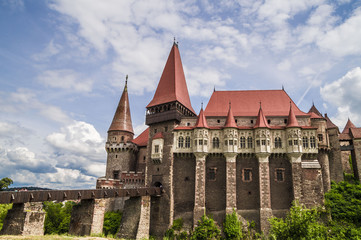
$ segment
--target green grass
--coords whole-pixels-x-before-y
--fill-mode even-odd
[[[2,235],[4,236],[0,236],[0,239],[13,240],[20,240],[18,239],[25,240],[59,240],[64,239],[75,240],[79,239],[80,240],[104,240],[109,239],[107,240],[112,240],[115,238],[96,237],[86,236],[82,237],[78,236],[62,235],[54,235],[34,236],[18,236]]]

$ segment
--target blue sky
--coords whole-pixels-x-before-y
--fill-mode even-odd
[[[110,124],[124,85],[125,75],[129,75],[130,102],[134,129],[138,135],[144,128],[145,107],[151,99],[158,82],[175,36],[178,41],[193,108],[198,112],[202,102],[207,103],[214,87],[218,90],[276,89],[284,88],[303,111],[308,111],[313,102],[322,113],[327,113],[341,130],[349,117],[357,126],[361,125],[361,2],[348,0],[335,1],[319,0],[270,0],[172,1],[150,0],[139,1],[111,0],[106,1],[68,0],[41,1],[1,0],[0,5],[0,162],[0,177],[12,177],[15,186],[28,185],[63,189],[95,187],[96,178],[104,175],[106,159],[104,147],[107,130]]]

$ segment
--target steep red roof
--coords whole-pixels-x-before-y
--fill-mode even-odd
[[[164,137],[162,132],[160,132],[156,133],[153,137],[153,139],[165,138]]]
[[[347,133],[348,134],[349,133],[349,129],[352,128],[356,128],[356,126],[352,123],[350,119],[349,118],[344,129],[342,132],[342,134]]]
[[[232,102],[232,109],[234,116],[257,116],[258,111],[259,107],[259,102],[262,102],[262,109],[266,116],[288,116],[289,112],[289,102],[291,101],[292,106],[294,110],[295,116],[307,116],[307,114],[301,111],[287,94],[284,90],[244,90],[240,91],[214,91],[205,110],[205,116],[227,116],[227,106],[229,102]]]
[[[134,133],[133,130],[130,111],[128,94],[127,89],[127,81],[126,81],[124,89],[122,95],[120,99],[112,122],[109,128],[108,132],[111,131],[125,131],[129,132]]]
[[[292,107],[292,103],[290,106],[290,107],[288,119],[287,123],[287,127],[299,127],[299,125],[296,117]]]
[[[353,137],[353,138],[358,139],[360,139],[361,137],[361,128],[350,128],[350,131]]]
[[[237,128],[237,125],[234,118],[231,107],[231,103],[229,103],[229,108],[227,116],[226,122],[224,127],[230,127]]]
[[[326,112],[325,116],[327,129],[337,128],[338,130],[338,128],[329,118]]]
[[[165,66],[161,77],[154,96],[151,102],[146,106],[150,107],[169,102],[178,101],[195,114],[191,104],[185,78],[181,59],[177,43],[174,43]]]
[[[132,142],[139,146],[147,146],[148,142],[149,134],[149,127],[141,133],[138,137],[132,140]]]
[[[325,119],[323,117],[314,112],[309,112],[311,120],[312,119]]]
[[[259,107],[259,110],[256,122],[254,126],[254,128],[270,128],[270,126],[269,126],[265,117],[263,113],[262,107]]]
[[[198,116],[197,121],[195,125],[196,128],[209,128],[204,114],[203,108],[202,107]]]
[[[314,104],[313,104],[308,113],[314,112],[313,113],[317,114],[317,115],[322,117],[322,115],[315,106]]]

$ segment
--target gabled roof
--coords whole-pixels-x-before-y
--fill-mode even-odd
[[[289,114],[288,118],[287,125],[286,127],[299,127],[299,125],[296,117],[293,110],[292,105],[291,103],[290,106]]]
[[[254,126],[254,128],[270,128],[270,126],[269,126],[265,117],[263,113],[262,107],[260,105],[259,110],[256,122]]]
[[[203,107],[202,107],[198,116],[197,121],[195,125],[196,128],[209,128],[209,127],[206,120],[203,109]]]
[[[225,127],[230,127],[237,128],[237,125],[234,118],[231,107],[231,103],[229,103],[229,108],[226,121],[225,124],[224,128]]]
[[[307,116],[309,115],[301,111],[287,94],[284,90],[245,90],[241,91],[214,91],[205,110],[205,116],[227,116],[227,105],[232,101],[232,109],[234,116],[258,116],[259,102],[262,102],[262,110],[266,116],[288,116],[289,112],[289,102],[291,101],[292,106],[294,110],[295,116]]]
[[[361,137],[361,128],[350,128],[350,131],[353,137],[353,138],[358,139],[360,139]]]
[[[356,126],[352,123],[350,119],[348,119],[348,120],[343,131],[342,130],[342,134],[347,133],[348,134],[349,133],[349,129],[352,128],[356,128]]]
[[[134,134],[133,130],[130,111],[128,94],[127,87],[127,80],[126,80],[124,89],[122,95],[120,99],[112,122],[109,128],[108,132],[111,131],[126,131]]]
[[[161,132],[156,133],[153,137],[153,139],[157,139],[164,138],[163,133]]]
[[[312,119],[324,119],[324,118],[316,113],[312,112],[309,112],[311,120]]]
[[[314,113],[321,117],[322,117],[322,115],[315,106],[314,103],[308,112],[309,113],[313,112]]]
[[[326,125],[327,129],[337,128],[338,130],[338,128],[329,118],[327,114],[328,113],[325,113]]]
[[[165,66],[152,101],[147,105],[147,108],[158,105],[171,102],[178,101],[195,114],[195,112],[192,107],[191,104],[185,78],[181,59],[177,43],[174,43]]]
[[[147,129],[142,132],[139,136],[132,140],[132,142],[141,147],[143,146],[147,146],[148,142],[149,134],[149,126]]]

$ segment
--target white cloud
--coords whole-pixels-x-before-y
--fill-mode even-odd
[[[357,126],[356,122],[361,122],[361,68],[357,67],[347,72],[344,76],[337,80],[333,82],[325,84],[320,90],[321,95],[324,100],[330,104],[337,108],[337,115],[331,120],[341,128],[345,126],[348,116]]]
[[[61,51],[61,45],[54,43],[54,39],[53,41],[52,39],[42,52],[37,54],[33,55],[33,59],[37,61],[43,61],[48,60],[48,58],[53,56],[57,54]]]

